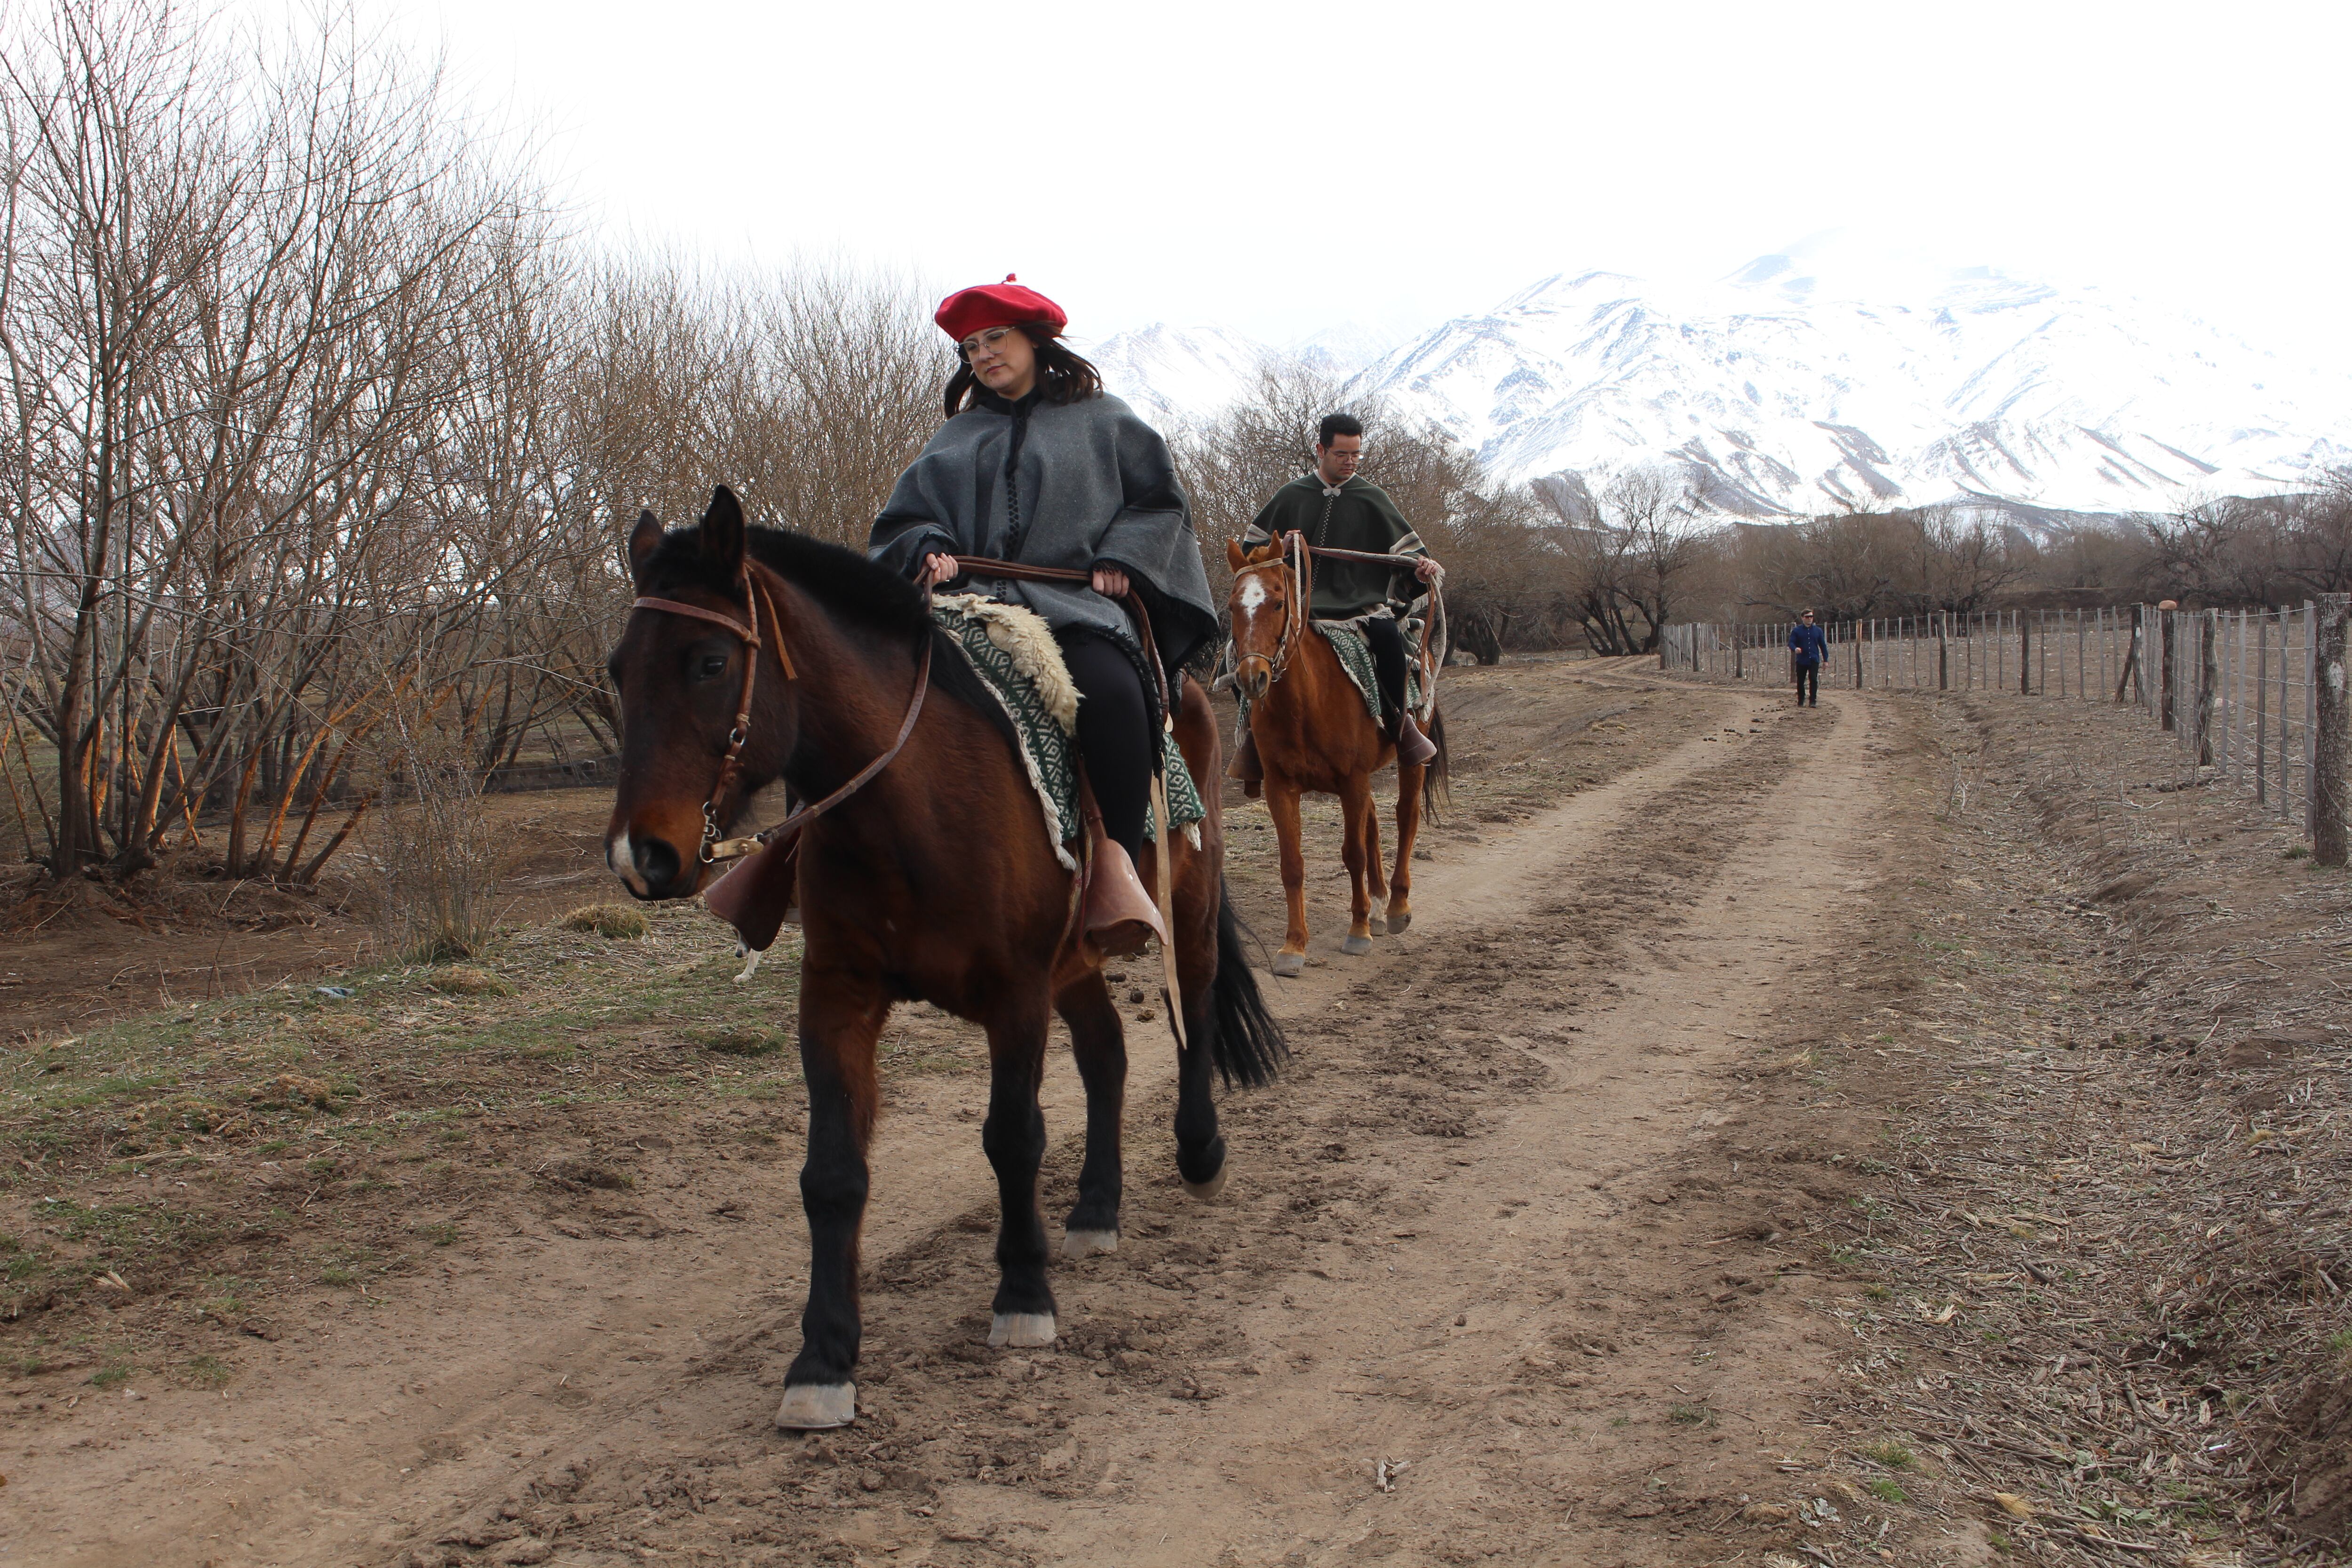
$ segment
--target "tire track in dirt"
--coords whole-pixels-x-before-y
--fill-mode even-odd
[[[668,1406],[694,1420],[610,1432],[595,1459],[510,1510],[586,1562],[708,1553],[715,1561],[1339,1562],[1384,1555],[1538,1560],[1615,1527],[1626,1559],[1677,1557],[1675,1536],[1650,1527],[1769,1468],[1759,1438],[1799,1439],[1790,1387],[1822,1372],[1799,1314],[1769,1304],[1732,1330],[1623,1311],[1686,1294],[1691,1258],[1643,1259],[1636,1232],[1680,1153],[1738,1119],[1738,1093],[1712,1070],[1753,1048],[1809,982],[1791,961],[1864,887],[1871,851],[1865,708],[1834,704],[1823,714],[1775,716],[1587,793],[1425,879],[1430,914],[1368,963],[1316,971],[1280,996],[1301,1046],[1301,1068],[1286,1089],[1227,1102],[1237,1165],[1222,1215],[1175,1196],[1156,1097],[1139,1095],[1129,1241],[1119,1254],[1061,1269],[1065,1343],[1034,1356],[985,1352],[988,1209],[882,1257],[874,1268],[866,1419],[854,1433],[783,1439],[762,1426],[793,1340],[788,1311],[709,1363]],[[1801,783],[1780,778],[1797,742],[1826,732]],[[1074,1173],[1066,1146],[1046,1178],[1051,1214]],[[1667,1387],[1685,1394],[1691,1430],[1655,1408]],[[1374,1462],[1402,1461],[1392,1494],[1374,1488]]]

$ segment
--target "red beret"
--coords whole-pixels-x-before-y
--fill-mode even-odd
[[[934,315],[935,323],[959,342],[978,331],[1006,325],[1045,324],[1058,333],[1067,324],[1066,313],[1051,300],[1016,282],[1015,276],[1009,273],[1002,284],[977,286],[957,291],[942,301]]]

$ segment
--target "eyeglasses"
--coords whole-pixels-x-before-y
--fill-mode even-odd
[[[995,350],[1009,334],[1019,330],[1013,326],[1003,326],[984,331],[961,342],[958,346],[961,353],[968,359],[983,349]]]

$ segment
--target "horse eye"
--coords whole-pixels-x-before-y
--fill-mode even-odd
[[[703,655],[698,663],[697,677],[701,679],[714,679],[724,671],[728,661],[725,654],[711,653]]]

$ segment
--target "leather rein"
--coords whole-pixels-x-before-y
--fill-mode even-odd
[[[829,795],[792,811],[783,820],[749,837],[722,838],[725,804],[740,779],[743,751],[748,744],[761,642],[761,608],[774,631],[774,651],[787,682],[798,679],[785,644],[783,622],[763,579],[763,572],[747,555],[736,576],[743,599],[742,617],[669,599],[641,595],[630,607],[685,616],[717,625],[732,633],[744,646],[744,669],[735,717],[717,781],[702,807],[703,829],[698,859],[704,865],[747,857],[772,841],[795,833],[806,824],[849,798],[887,767],[903,749],[925,704],[934,640],[927,634],[919,658],[914,690],[896,735],[889,747]]]

